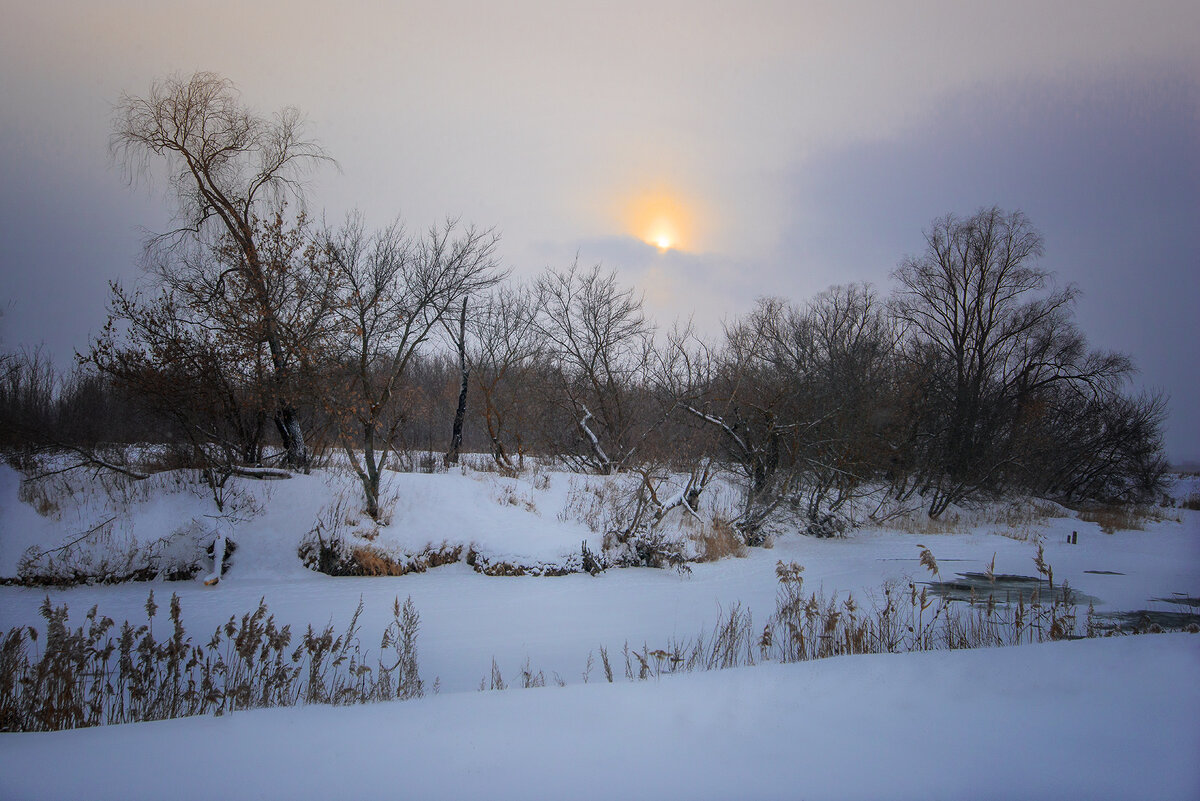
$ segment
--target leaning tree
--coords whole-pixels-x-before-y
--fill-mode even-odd
[[[309,291],[310,276],[296,274],[295,262],[279,263],[264,237],[279,236],[279,220],[288,199],[304,201],[300,180],[307,171],[329,158],[317,143],[304,137],[301,113],[292,107],[267,117],[246,108],[232,82],[211,72],[198,72],[187,78],[174,76],[152,85],[146,96],[122,96],[117,106],[110,148],[132,179],[157,163],[165,164],[177,204],[175,229],[153,238],[147,246],[151,277],[163,294],[196,301],[191,311],[202,316],[208,308],[236,309],[241,319],[235,331],[246,339],[245,350],[263,350],[271,391],[271,414],[293,468],[307,469],[308,453],[299,416],[296,373],[303,361],[300,343],[288,328],[296,314],[297,293]],[[313,315],[305,315],[305,326],[311,326]]]

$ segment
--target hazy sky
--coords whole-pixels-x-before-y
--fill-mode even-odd
[[[1176,460],[1200,455],[1200,2],[659,3],[485,2],[73,2],[0,0],[0,337],[4,348],[43,343],[61,364],[102,324],[108,280],[135,282],[142,232],[165,227],[168,201],[156,177],[130,189],[107,158],[112,107],[122,92],[142,95],[155,78],[213,70],[235,80],[248,104],[266,113],[290,104],[306,112],[309,129],[341,164],[311,181],[311,207],[336,219],[355,206],[381,226],[398,215],[419,228],[450,215],[502,231],[502,258],[520,276],[579,259],[617,269],[642,290],[660,323],[691,314],[709,330],[765,294],[804,300],[832,283],[870,280],[886,290],[898,260],[923,248],[922,230],[937,216],[994,205],[1025,211],[1046,237],[1044,267],[1085,290],[1077,315],[1095,345],[1129,351],[1142,369],[1138,384],[1172,396],[1167,451]],[[643,241],[663,236],[674,242],[665,252]]]

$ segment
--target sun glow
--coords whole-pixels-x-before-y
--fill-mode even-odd
[[[627,205],[625,211],[625,224],[629,232],[663,252],[673,249],[685,249],[692,245],[692,213],[674,193],[661,191],[642,194]]]

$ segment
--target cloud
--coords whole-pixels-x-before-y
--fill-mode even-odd
[[[535,248],[547,266],[565,269],[577,257],[581,265],[599,264],[616,272],[622,282],[643,294],[647,312],[661,325],[666,326],[691,319],[701,333],[712,334],[718,333],[724,320],[746,310],[758,295],[772,293],[753,277],[766,273],[765,269],[744,258],[672,249],[664,251],[633,237],[614,236],[585,239],[574,243],[541,243]]]
[[[923,120],[894,138],[832,150],[806,160],[791,174],[791,211],[772,280],[803,297],[829,284],[863,279],[883,284],[902,256],[923,250],[922,230],[935,218],[949,212],[968,214],[985,205],[1025,211],[1046,238],[1046,255],[1040,265],[1084,290],[1077,317],[1095,345],[1130,352],[1142,368],[1141,384],[1166,390],[1173,397],[1168,448],[1174,458],[1200,455],[1200,375],[1186,343],[1200,342],[1200,317],[1195,311],[1200,294],[1200,91],[1200,80],[1186,65],[1170,64],[1108,72],[1085,82],[1023,81],[978,86],[949,96]]]

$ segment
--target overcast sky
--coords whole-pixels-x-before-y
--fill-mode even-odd
[[[922,231],[936,216],[994,205],[1025,211],[1046,238],[1043,268],[1084,289],[1077,316],[1095,345],[1130,352],[1142,370],[1137,385],[1171,394],[1168,453],[1175,459],[1200,459],[1200,3],[1188,2],[661,3],[483,2],[77,2],[0,0],[0,341],[5,348],[43,344],[61,365],[102,325],[108,280],[136,283],[141,240],[167,224],[168,200],[156,176],[131,189],[106,155],[112,107],[122,92],[142,95],[157,77],[210,69],[234,80],[249,105],[266,113],[291,104],[306,112],[309,130],[341,164],[314,177],[309,206],[336,219],[355,206],[380,226],[398,215],[419,228],[450,215],[502,232],[502,257],[518,276],[549,266],[601,262],[641,289],[659,322],[690,315],[709,330],[765,294],[804,300],[830,284],[869,280],[886,290],[897,261],[923,247]],[[674,247],[664,252],[649,243],[666,225]]]

